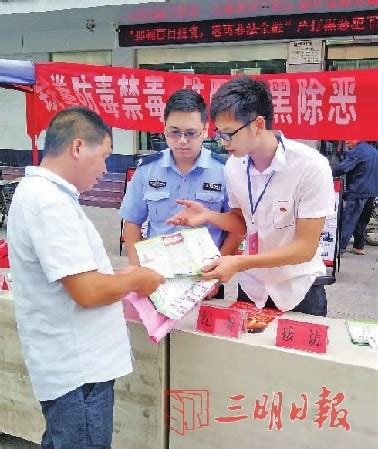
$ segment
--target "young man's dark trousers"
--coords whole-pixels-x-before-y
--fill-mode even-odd
[[[295,312],[299,312],[311,315],[320,316],[327,316],[327,302],[325,289],[323,285],[315,285],[313,284],[307,293],[302,301],[293,309],[291,311]],[[248,297],[243,290],[239,289],[238,300],[247,302],[251,302]],[[277,308],[272,299],[269,296],[265,306],[266,307]]]

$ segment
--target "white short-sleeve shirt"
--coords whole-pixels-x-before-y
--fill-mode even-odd
[[[78,202],[79,193],[73,185],[46,169],[38,167],[26,167],[26,175],[17,188],[10,208],[7,227],[13,291],[15,301],[17,325],[24,356],[36,398],[41,401],[55,399],[86,383],[104,382],[131,373],[132,367],[129,337],[121,303],[95,308],[83,308],[71,298],[59,280],[68,275],[95,270],[107,274],[114,273],[101,238],[92,223],[87,217]]]
[[[297,218],[319,218],[334,214],[335,198],[332,175],[328,160],[317,151],[303,144],[285,138],[281,134],[281,140],[271,164],[262,174],[252,165],[250,171],[253,203],[255,203],[272,173],[273,177],[268,185],[254,216],[254,225],[252,225],[252,216],[249,197],[247,169],[248,165],[248,157],[238,158],[231,156],[225,166],[226,181],[229,195],[229,204],[231,208],[240,208],[246,221],[248,235],[257,229],[258,235],[258,252],[264,253],[288,244],[294,240]],[[319,247],[317,253],[311,261],[295,265],[262,269],[252,269],[239,274],[239,281],[243,289],[260,309],[264,306],[268,297],[272,298],[278,308],[284,311],[291,310],[300,303],[317,277],[325,274],[325,267],[321,257],[321,251]]]

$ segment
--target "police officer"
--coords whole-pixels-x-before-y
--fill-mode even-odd
[[[124,231],[124,240],[129,260],[132,265],[140,265],[134,244],[142,239],[141,226],[147,220],[148,224],[147,237],[153,237],[174,232],[183,228],[166,223],[166,220],[181,209],[175,200],[182,198],[198,201],[210,209],[218,212],[229,210],[224,174],[224,160],[201,145],[208,134],[207,109],[203,97],[189,88],[176,91],[168,100],[164,111],[165,133],[168,148],[141,160],[123,199],[120,210],[120,215],[125,220]],[[226,234],[212,224],[207,227],[215,243],[220,249],[222,255],[234,254],[243,238],[240,234],[230,233]]]

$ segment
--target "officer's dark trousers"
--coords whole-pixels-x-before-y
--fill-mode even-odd
[[[353,199],[347,199],[343,211],[341,241],[341,250],[345,251],[351,237],[353,234],[354,240],[353,247],[357,249],[363,249],[366,233],[366,228],[374,208],[374,197],[369,198]]]

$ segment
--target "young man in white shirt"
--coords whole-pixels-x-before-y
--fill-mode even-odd
[[[111,448],[113,423],[114,379],[132,372],[129,337],[120,300],[129,292],[134,291],[143,296],[151,294],[164,281],[159,274],[146,268],[128,267],[114,274],[101,237],[85,214],[78,201],[80,193],[91,189],[96,181],[106,172],[106,159],[112,152],[111,131],[96,113],[80,106],[60,111],[51,122],[46,134],[43,159],[39,167],[27,167],[25,176],[16,190],[10,209],[7,226],[13,293],[15,301],[17,325],[24,357],[36,398],[40,401],[46,422],[46,428],[41,445],[43,449],[59,448],[76,449],[94,447]]]
[[[211,107],[211,117],[216,126],[216,136],[231,156],[226,165],[226,180],[231,211],[222,214],[206,209],[198,203],[189,201],[179,201],[185,208],[182,212],[171,218],[170,222],[183,225],[194,226],[210,223],[227,231],[246,232],[246,249],[243,256],[225,256],[203,269],[203,278],[226,282],[239,271],[239,282],[251,301],[261,308],[266,304],[275,306],[284,311],[292,310],[315,315],[325,316],[327,312],[326,298],[324,286],[314,284],[317,277],[325,274],[325,268],[320,255],[319,240],[326,216],[334,212],[334,195],[332,175],[327,159],[310,147],[285,138],[281,133],[272,131],[273,107],[271,95],[265,82],[244,77],[237,77],[223,84],[212,98]]]

